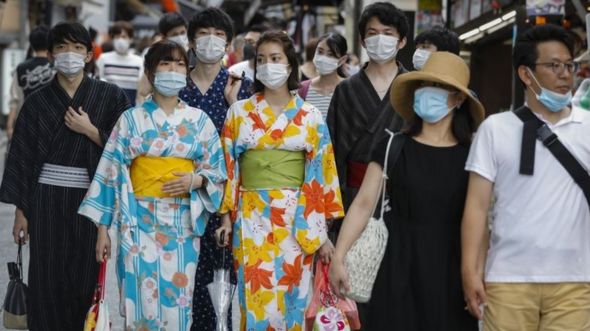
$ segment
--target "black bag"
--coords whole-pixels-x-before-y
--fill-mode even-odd
[[[22,244],[19,242],[18,249],[17,262],[11,262],[7,263],[10,280],[7,289],[4,303],[3,322],[5,328],[10,329],[28,329],[27,324],[26,298],[28,289],[26,284],[23,283],[22,274]]]

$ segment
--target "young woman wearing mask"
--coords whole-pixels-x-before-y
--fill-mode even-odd
[[[346,39],[338,33],[328,33],[319,38],[318,45],[313,60],[314,65],[319,75],[318,77],[302,82],[299,90],[299,94],[304,100],[313,105],[320,110],[325,121],[327,114],[329,105],[336,86],[346,77],[342,68],[347,58],[347,46]]]
[[[365,206],[372,206],[380,196],[383,171],[387,174],[387,188],[392,210],[385,222],[390,232],[384,257],[377,275],[363,328],[367,330],[413,330],[474,331],[478,329],[477,322],[466,310],[461,286],[460,257],[460,228],[467,187],[468,174],[464,169],[473,133],[485,115],[483,107],[468,90],[469,69],[461,58],[448,52],[434,52],[421,71],[402,74],[393,81],[390,99],[395,110],[408,124],[399,143],[403,142],[403,147],[396,162],[390,162],[387,169],[382,169],[389,136],[377,145],[359,191],[347,212],[339,235],[330,273],[331,286],[340,295],[349,288],[347,272],[343,263],[344,256],[361,233],[369,220],[372,211]]]
[[[222,245],[229,244],[229,234],[233,233],[233,249],[238,278],[238,290],[242,315],[242,325],[251,330],[302,330],[304,320],[304,311],[310,294],[313,254],[318,251],[325,260],[333,253],[333,245],[327,240],[326,221],[344,216],[330,137],[322,116],[317,109],[289,91],[298,89],[298,66],[296,54],[292,41],[284,32],[273,31],[263,34],[257,44],[255,94],[249,99],[235,102],[229,110],[222,135],[228,175],[224,199],[221,209],[223,223],[216,233],[217,241],[221,240],[221,233],[225,233]]]
[[[96,258],[100,262],[111,256],[108,229],[113,222],[117,224],[119,247],[117,266],[126,329],[141,330],[156,330],[164,326],[171,330],[185,331],[190,329],[195,273],[198,261],[201,238],[210,215],[216,212],[221,202],[223,186],[226,174],[220,139],[214,124],[202,110],[188,106],[178,99],[178,93],[186,84],[188,59],[183,47],[173,41],[161,41],[151,47],[145,57],[145,73],[154,90],[153,96],[141,105],[128,110],[121,116],[108,141],[86,198],[78,211],[100,227],[96,247]]]

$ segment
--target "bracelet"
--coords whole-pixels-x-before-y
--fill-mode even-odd
[[[194,174],[195,173],[191,172],[191,182],[189,186],[189,191],[187,192],[191,193],[193,191],[194,181]]]

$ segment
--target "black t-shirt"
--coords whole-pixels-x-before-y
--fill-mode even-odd
[[[39,88],[50,82],[53,77],[55,72],[51,64],[47,58],[43,57],[34,57],[25,61],[18,65],[16,70],[17,72],[18,84],[23,89],[23,93],[25,97]]]

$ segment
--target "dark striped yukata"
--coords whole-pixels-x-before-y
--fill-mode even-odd
[[[96,226],[76,213],[102,154],[102,147],[97,145],[88,138],[71,130],[65,124],[64,117],[69,105],[76,109],[81,106],[100,133],[101,139],[104,145],[119,116],[130,106],[124,92],[115,85],[84,77],[72,99],[59,84],[56,76],[51,83],[35,92],[26,99],[16,123],[15,129],[0,190],[0,201],[12,204],[23,211],[28,221],[30,240],[30,262],[28,276],[29,293],[27,299],[29,330],[82,331],[86,313],[90,306],[98,272],[98,266],[94,254],[97,234]]]

